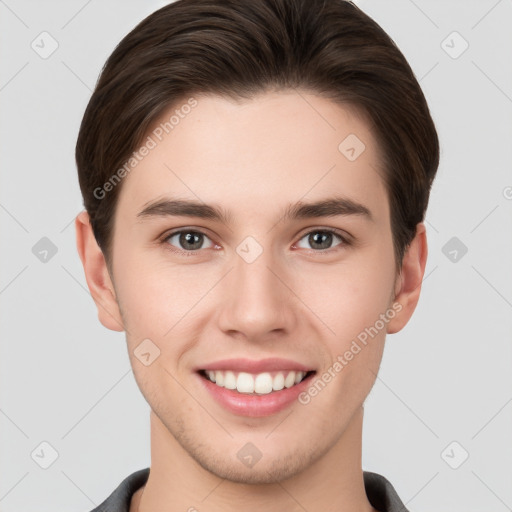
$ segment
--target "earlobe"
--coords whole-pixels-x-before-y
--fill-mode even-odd
[[[109,274],[106,262],[103,254],[95,239],[90,222],[88,212],[82,211],[77,216],[75,220],[76,239],[77,249],[83,266],[88,287],[98,310],[98,317],[101,323],[109,329],[116,331],[124,331],[124,328],[113,284]]]
[[[416,307],[419,300],[422,282],[424,274],[428,252],[426,235],[426,231],[424,223],[418,223],[416,227],[416,234],[404,255],[400,274],[395,285],[395,298],[393,302],[395,305],[395,310],[400,312],[388,323],[387,333],[392,334],[400,331],[407,323],[410,319]]]

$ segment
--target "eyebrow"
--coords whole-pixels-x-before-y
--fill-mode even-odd
[[[313,202],[306,202],[300,201],[294,204],[290,204],[284,211],[283,220],[290,220],[322,217],[345,216],[360,216],[374,223],[374,218],[368,208],[362,204],[345,197],[335,197]],[[210,205],[194,200],[161,199],[150,203],[139,212],[136,217],[145,218],[175,216],[181,216],[194,217],[219,221],[225,224],[229,224],[231,217],[231,213],[216,205]]]

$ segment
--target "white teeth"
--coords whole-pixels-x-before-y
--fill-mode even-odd
[[[237,385],[236,387],[238,392],[245,393],[254,393],[254,379],[251,375],[247,373],[241,372],[238,376],[237,381]]]
[[[286,388],[289,388],[293,386],[295,382],[295,372],[290,372],[285,379],[285,380],[284,384]]]
[[[284,387],[289,388],[301,382],[306,374],[306,372],[300,371],[278,372],[274,377],[268,372],[253,375],[245,372],[241,372],[237,375],[232,371],[223,371],[217,370],[215,371],[209,371],[205,372],[209,380],[221,387],[232,390],[236,390],[241,393],[246,393],[267,394],[273,391],[281,391]]]
[[[224,387],[228,389],[236,389],[237,387],[237,379],[235,375],[232,371],[228,371],[225,373],[224,382]]]
[[[254,392],[261,394],[267,394],[271,392],[273,388],[273,380],[270,373],[261,373],[263,374],[258,374],[254,380],[255,384],[254,385]]]
[[[285,380],[283,373],[279,373],[274,377],[273,381],[273,385],[272,386],[274,390],[281,390],[284,388],[284,384]]]

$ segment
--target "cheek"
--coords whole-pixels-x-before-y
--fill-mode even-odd
[[[394,280],[393,261],[389,258],[386,262],[376,256],[376,251],[368,251],[367,255],[362,253],[350,263],[340,265],[334,269],[324,268],[315,275],[315,286],[303,287],[302,294],[305,298],[304,302],[308,305],[335,334],[331,338],[342,344],[356,336],[366,327],[373,325],[379,317],[383,313],[389,308],[389,302]]]
[[[323,394],[317,403],[320,409],[323,403],[325,411],[330,411],[332,421],[346,421],[345,412],[355,409],[366,397],[373,385],[383,354],[387,323],[394,317],[394,310],[386,316],[390,309],[389,300],[393,279],[392,260],[382,267],[366,262],[362,258],[358,272],[353,266],[335,274],[331,274],[322,294],[311,295],[311,309],[318,312],[324,324],[328,326],[332,332],[325,330],[324,347],[329,354],[330,364],[318,378],[327,384],[331,392]],[[342,409],[338,404],[345,404]],[[317,388],[323,388],[320,383]]]
[[[130,272],[121,278],[124,282],[120,295],[122,299],[123,308],[123,312],[129,323],[128,328],[133,335],[137,330],[142,335],[148,335],[152,333],[159,336],[163,335],[164,324],[170,320],[166,316],[172,315],[172,306],[174,302],[172,294],[174,290],[167,290],[164,295],[163,290],[164,278],[159,280],[156,275],[149,271],[145,272],[139,267],[137,271],[137,276]],[[165,317],[162,312],[168,312]]]
[[[192,265],[173,265],[147,257],[126,257],[117,267],[115,275],[120,285],[116,287],[119,295],[120,304],[127,333],[126,337],[131,353],[145,338],[154,341],[161,351],[161,361],[178,357],[187,348],[187,344],[197,337],[202,324],[194,320],[211,301],[213,296],[210,291],[220,279],[212,270]]]

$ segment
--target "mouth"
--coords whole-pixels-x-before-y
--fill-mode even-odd
[[[202,369],[197,372],[201,377],[216,385],[218,387],[244,394],[251,395],[264,395],[276,393],[296,386],[309,379],[317,372],[313,370],[306,371],[298,370],[277,370],[258,373],[252,373],[240,371],[226,370],[210,370]]]
[[[274,357],[257,360],[242,358],[233,358],[220,360],[207,364],[198,365],[194,370],[205,392],[219,405],[225,410],[235,415],[240,416],[258,418],[268,417],[293,406],[299,396],[310,384],[311,380],[317,371],[308,366],[292,359],[278,358]]]

